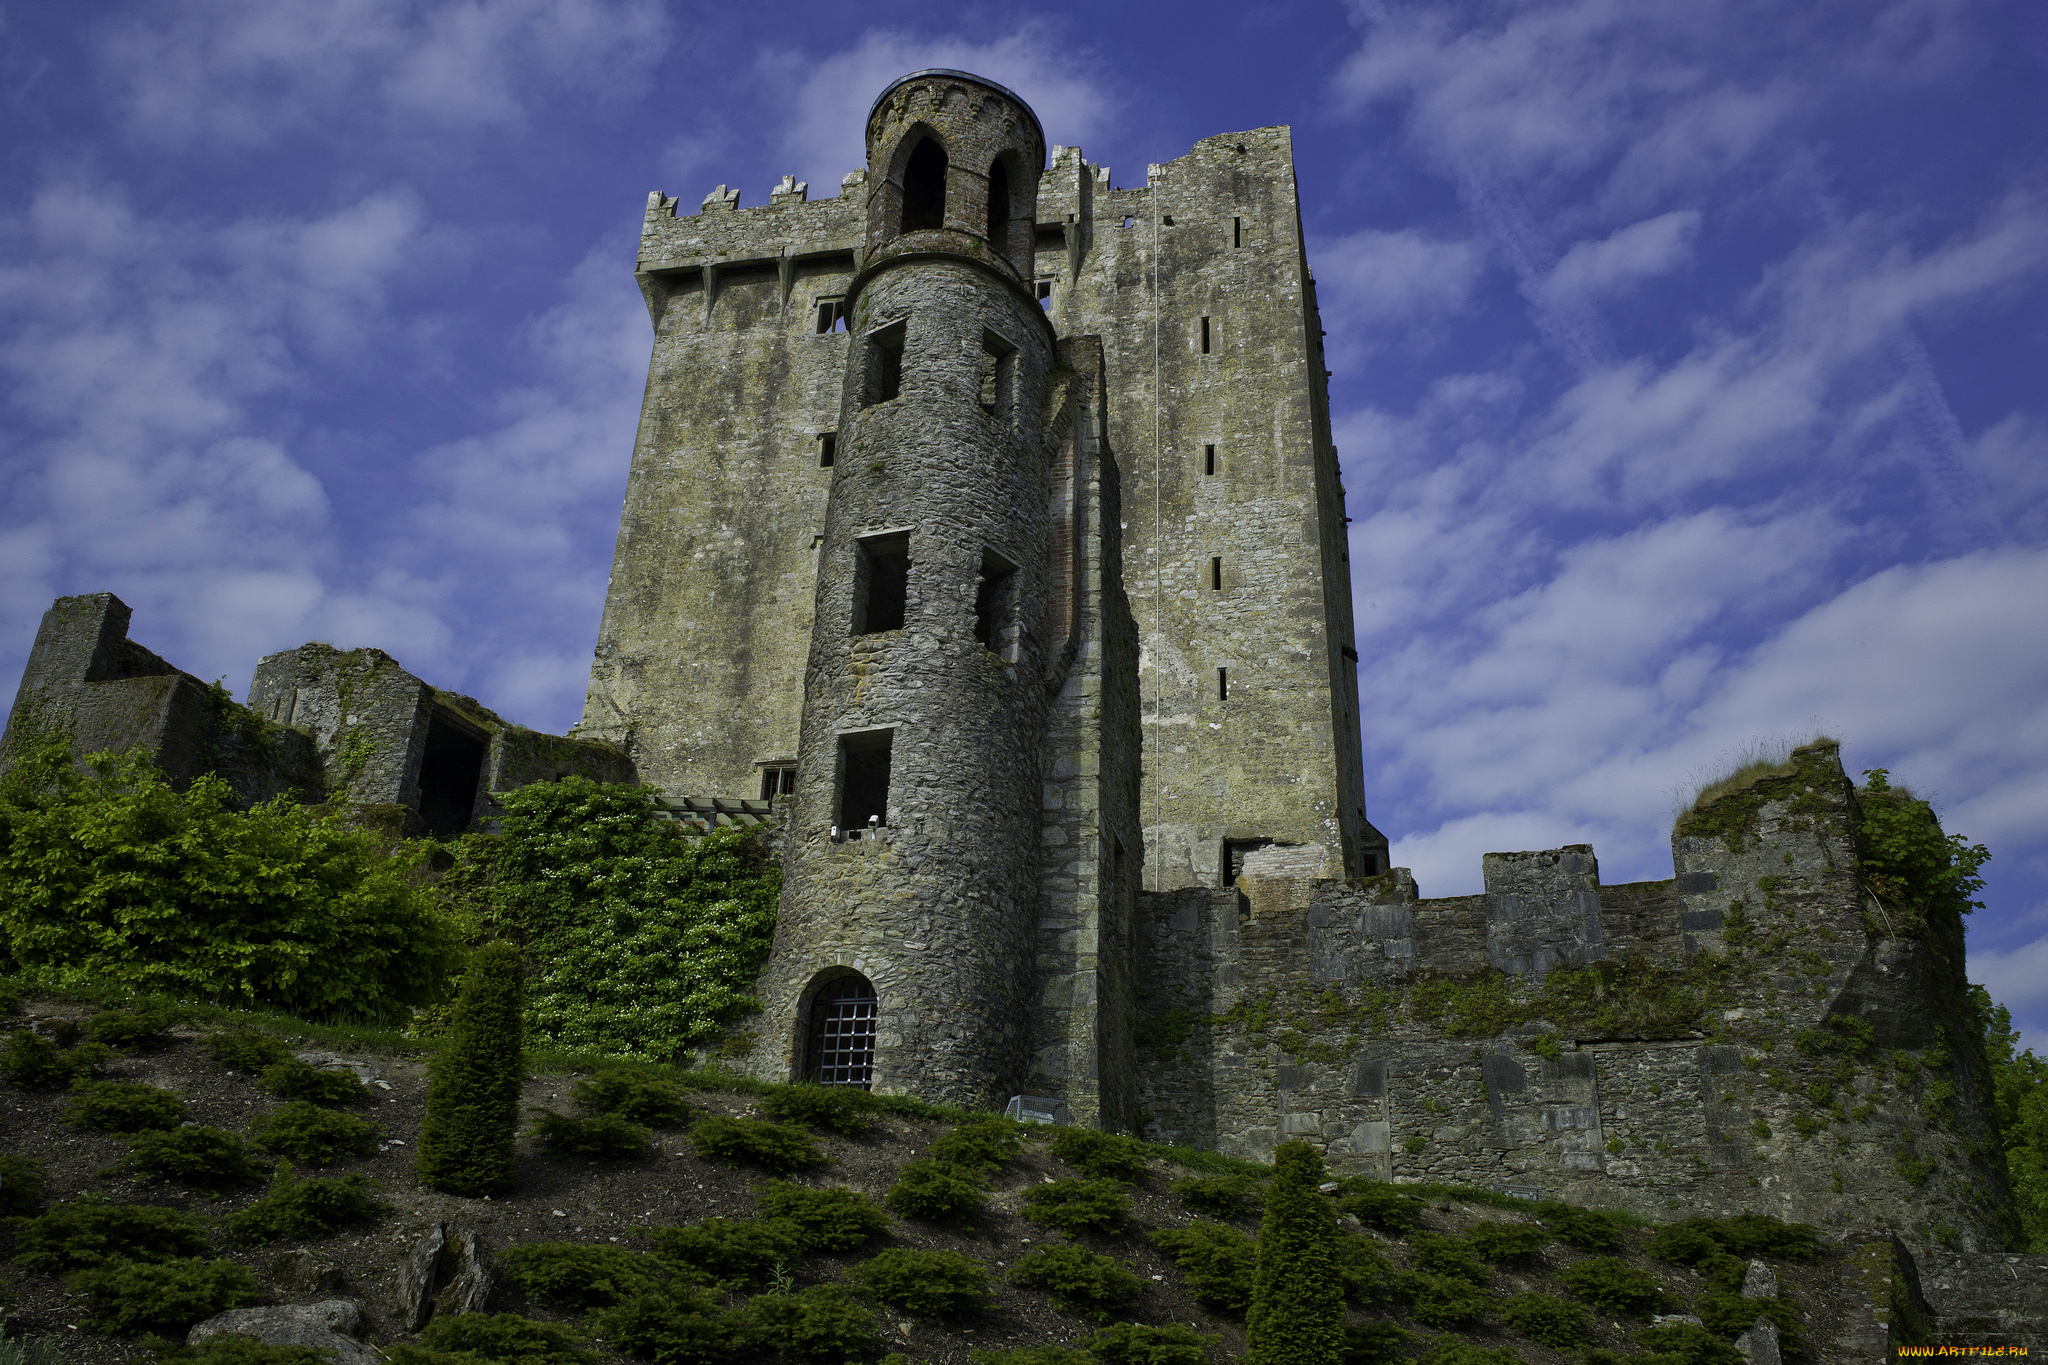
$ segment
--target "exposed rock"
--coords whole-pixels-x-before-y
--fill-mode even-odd
[[[302,1248],[282,1252],[273,1258],[268,1267],[269,1278],[281,1289],[294,1293],[335,1294],[343,1288],[346,1278],[341,1269]]]
[[[1782,1365],[1778,1329],[1770,1319],[1760,1317],[1751,1328],[1736,1339],[1735,1348],[1753,1365]]]
[[[494,1281],[485,1267],[476,1232],[465,1229],[456,1234],[451,1247],[444,1251],[443,1261],[453,1261],[452,1275],[445,1264],[443,1277],[446,1286],[436,1297],[435,1310],[446,1315],[483,1311],[494,1288]]]
[[[434,1222],[416,1243],[401,1274],[399,1300],[400,1318],[410,1332],[419,1332],[432,1316],[434,1309],[434,1294],[438,1285],[442,1254],[446,1245],[446,1227],[442,1222]]]
[[[368,1062],[344,1057],[331,1051],[310,1050],[295,1052],[295,1058],[319,1069],[349,1071],[361,1083],[368,1084],[378,1079],[375,1067]]]
[[[1741,1288],[1741,1293],[1744,1297],[1757,1298],[1770,1298],[1778,1296],[1779,1288],[1776,1273],[1762,1260],[1750,1260]]]
[[[193,1326],[186,1339],[187,1346],[195,1346],[218,1334],[246,1335],[266,1344],[304,1346],[333,1352],[334,1365],[380,1365],[382,1358],[377,1350],[357,1340],[353,1334],[361,1328],[361,1306],[350,1299],[332,1299],[309,1304],[293,1304],[229,1310]]]
[[[1695,1326],[1704,1326],[1703,1322],[1698,1316],[1689,1314],[1664,1314],[1653,1316],[1652,1325],[1660,1327],[1681,1324],[1687,1324]]]

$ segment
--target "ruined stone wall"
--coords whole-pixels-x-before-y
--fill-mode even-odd
[[[1291,882],[1277,895],[1251,877],[1243,890],[1146,896],[1140,909],[1141,1095],[1154,1136],[1261,1159],[1286,1136],[1321,1146],[1334,1168],[1391,1178],[1450,1180],[1636,1210],[1652,1217],[1753,1209],[1835,1228],[1880,1223],[1925,1244],[1984,1250],[2003,1246],[2003,1178],[1992,1156],[1987,1080],[1963,1011],[1961,959],[1941,938],[1893,939],[1867,911],[1857,874],[1854,797],[1831,745],[1799,751],[1797,771],[1715,804],[1679,827],[1673,881],[1602,888],[1588,848],[1488,857],[1484,896],[1421,900],[1404,872],[1350,881]]]

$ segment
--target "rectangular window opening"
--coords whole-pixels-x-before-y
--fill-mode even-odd
[[[1204,444],[1204,467],[1203,472],[1205,476],[1214,476],[1217,472],[1217,465],[1216,446],[1212,444]]]
[[[1249,853],[1271,845],[1274,840],[1263,838],[1224,841],[1221,872],[1224,886],[1235,886],[1242,874],[1245,856]]]
[[[1049,279],[1039,279],[1035,285],[1035,296],[1042,310],[1050,311],[1052,306],[1054,282]]]
[[[979,401],[984,412],[999,422],[1006,422],[1010,416],[1012,390],[1014,386],[1016,348],[1003,338],[991,331],[984,331],[982,341],[982,364]]]
[[[836,457],[836,432],[823,432],[818,434],[818,468],[833,468]]]
[[[815,328],[816,335],[824,335],[847,332],[847,322],[843,298],[830,298],[817,301]]]
[[[1018,615],[1016,601],[1017,577],[1015,566],[993,551],[985,550],[978,576],[975,612],[975,640],[1010,663],[1017,659]]]
[[[425,746],[418,777],[420,819],[430,833],[440,838],[459,834],[469,827],[475,812],[479,785],[488,751],[488,737],[437,706],[430,714]]]
[[[1242,247],[1241,224],[1241,217],[1232,217],[1232,248],[1238,248]]]
[[[844,734],[839,737],[840,757],[840,776],[837,824],[848,833],[888,823],[888,804],[893,728]]]
[[[1217,667],[1217,692],[1219,701],[1227,701],[1229,697],[1228,667]]]
[[[864,372],[865,405],[869,406],[890,401],[901,395],[902,369],[907,327],[906,321],[899,321],[866,334],[866,362]]]
[[[1211,319],[1207,316],[1203,316],[1200,320],[1200,354],[1211,354]]]
[[[779,795],[788,795],[794,793],[796,771],[794,767],[771,767],[763,767],[760,800],[770,800]]]
[[[1221,557],[1211,557],[1209,565],[1210,590],[1215,591],[1220,591],[1222,584]]]
[[[862,635],[903,629],[905,621],[909,564],[907,532],[860,540],[857,544],[858,563],[856,575],[853,634]]]

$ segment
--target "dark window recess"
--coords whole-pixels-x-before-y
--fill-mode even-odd
[[[1355,648],[1349,645],[1341,646],[1340,652],[1343,658],[1351,662],[1355,663],[1359,661],[1359,656]]]
[[[792,767],[770,767],[763,769],[760,798],[766,801],[778,795],[794,794],[796,770]]]
[[[867,829],[873,816],[877,825],[886,825],[893,731],[874,731],[841,736],[841,776],[838,825],[848,832]]]
[[[1233,217],[1231,233],[1233,248],[1238,248],[1242,246],[1241,217]]]
[[[948,166],[948,158],[942,147],[930,138],[925,138],[914,148],[905,167],[902,228],[903,233],[944,227]]]
[[[866,339],[867,359],[865,370],[866,404],[872,405],[893,400],[901,394],[903,357],[907,327],[906,322],[900,321],[869,333]]]
[[[979,573],[975,609],[975,636],[977,643],[1014,662],[1017,630],[1016,592],[1017,578],[1015,566],[992,551],[985,551]]]
[[[984,412],[1000,421],[1008,419],[1015,369],[1015,348],[994,333],[985,331],[982,340],[982,364],[979,401]]]
[[[1209,566],[1210,590],[1219,592],[1222,586],[1221,557],[1212,557]]]
[[[1249,853],[1271,845],[1274,840],[1261,838],[1245,840],[1225,840],[1223,846],[1222,869],[1223,882],[1224,886],[1235,886],[1242,874],[1245,856]]]
[[[1011,198],[1008,174],[1002,161],[1000,157],[991,164],[988,175],[987,241],[998,254],[1007,255],[1007,243],[1011,219],[1010,204]]]
[[[1217,692],[1219,701],[1227,701],[1229,697],[1229,683],[1227,667],[1218,667],[1217,672]]]
[[[879,997],[866,978],[850,973],[822,986],[812,1005],[805,1079],[823,1085],[854,1086],[864,1090],[871,1084]]]
[[[818,464],[820,468],[832,468],[836,458],[836,432],[824,432],[818,434]]]
[[[1035,296],[1042,310],[1049,311],[1052,307],[1054,283],[1051,279],[1040,279],[1035,282]]]
[[[815,331],[820,335],[845,332],[848,328],[844,300],[839,298],[819,300],[817,304]]]
[[[858,635],[900,630],[905,622],[908,574],[910,566],[907,534],[859,542],[855,611],[852,633]]]
[[[1205,476],[1214,476],[1217,472],[1217,463],[1216,446],[1212,444],[1204,444],[1204,468],[1203,472]]]
[[[461,834],[471,824],[488,744],[482,736],[437,710],[431,713],[419,775],[420,818],[428,833],[438,838]]]
[[[1125,229],[1129,229],[1133,227],[1135,220],[1133,216],[1128,215],[1123,218],[1121,227]]]
[[[1200,319],[1200,354],[1210,354],[1212,349],[1211,326],[1211,319],[1205,316]]]
[[[1361,855],[1361,872],[1368,877],[1378,875],[1381,870],[1377,853],[1369,852]]]

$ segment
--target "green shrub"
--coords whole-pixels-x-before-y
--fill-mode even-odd
[[[1412,1359],[1408,1348],[1416,1340],[1415,1335],[1391,1323],[1372,1322],[1347,1325],[1339,1359],[1343,1365],[1392,1365]]]
[[[899,1169],[897,1179],[884,1196],[884,1203],[900,1215],[930,1221],[963,1224],[982,1208],[986,1186],[980,1172],[946,1161],[921,1158],[905,1162]]]
[[[775,1270],[803,1251],[803,1240],[793,1225],[770,1219],[737,1220],[712,1217],[697,1224],[646,1229],[638,1234],[657,1258],[702,1280],[727,1287],[757,1288],[767,1283]]]
[[[224,1221],[230,1233],[242,1241],[265,1242],[288,1238],[309,1240],[327,1236],[342,1227],[373,1222],[390,1208],[371,1197],[374,1184],[359,1174],[336,1178],[295,1179],[289,1162],[281,1162],[269,1193],[253,1204],[228,1216]]]
[[[886,1213],[869,1198],[855,1190],[840,1188],[815,1189],[771,1180],[761,1187],[757,1200],[761,1216],[791,1225],[806,1249],[834,1252],[855,1250],[886,1231],[890,1221]]]
[[[496,1271],[504,1282],[533,1300],[564,1309],[589,1309],[614,1305],[636,1296],[682,1293],[674,1269],[647,1253],[610,1245],[575,1243],[530,1243],[506,1249],[495,1261]]]
[[[689,1129],[689,1138],[701,1159],[722,1161],[735,1168],[744,1162],[778,1175],[829,1162],[810,1134],[798,1128],[763,1121],[714,1115],[699,1120]]]
[[[104,1044],[84,1044],[67,1052],[55,1042],[29,1030],[14,1032],[0,1053],[0,1075],[19,1088],[27,1090],[53,1090],[67,1087],[77,1080],[97,1075],[115,1055]]]
[[[1132,1211],[1127,1186],[1116,1179],[1081,1180],[1063,1179],[1037,1185],[1026,1191],[1022,1200],[1022,1213],[1028,1220],[1072,1234],[1084,1230],[1108,1233],[1119,1228]]]
[[[288,1057],[263,1068],[259,1083],[263,1090],[282,1099],[326,1105],[344,1105],[360,1101],[366,1095],[363,1086],[352,1072],[320,1068],[294,1057]]]
[[[63,1117],[67,1124],[110,1132],[131,1133],[172,1128],[183,1121],[186,1111],[183,1101],[171,1091],[140,1083],[79,1080],[72,1085],[73,1098],[66,1105]]]
[[[1147,1282],[1116,1261],[1072,1244],[1037,1248],[1020,1259],[1010,1268],[1010,1278],[1016,1283],[1045,1292],[1065,1309],[1106,1322],[1136,1300]]]
[[[465,843],[466,872],[486,882],[491,912],[523,930],[536,971],[529,990],[529,1028],[537,1045],[661,1061],[717,1038],[725,1024],[759,1006],[749,993],[771,945],[780,888],[780,869],[750,830],[729,826],[698,836],[658,816],[645,790],[632,784],[600,784],[572,777],[497,795],[505,811],[501,839]]]
[[[1337,1230],[1331,1201],[1318,1192],[1324,1172],[1321,1154],[1301,1141],[1288,1141],[1275,1148],[1273,1174],[1268,1185],[1259,1238],[1253,1297],[1247,1315],[1247,1361],[1252,1365],[1283,1365],[1332,1359],[1341,1345],[1344,1320],[1342,1288],[1336,1265]]]
[[[429,1083],[417,1157],[419,1177],[430,1189],[465,1197],[505,1191],[517,1184],[516,1144],[523,1065],[523,977],[519,950],[508,942],[496,941],[484,945],[474,954],[452,1010],[445,1042],[429,1063]]]
[[[194,1324],[223,1311],[256,1303],[263,1298],[255,1278],[247,1269],[230,1261],[192,1258],[151,1263],[131,1260],[116,1261],[70,1274],[65,1285],[71,1292],[85,1296],[92,1307],[91,1324],[98,1331],[119,1335],[149,1332],[179,1337]]]
[[[0,1216],[18,1216],[31,1214],[45,1199],[46,1176],[42,1163],[34,1158],[0,1154]]]
[[[249,1135],[258,1147],[292,1160],[317,1165],[352,1156],[370,1156],[382,1131],[381,1126],[356,1116],[327,1109],[306,1101],[293,1101],[257,1118],[250,1126]]]
[[[86,1036],[91,1040],[122,1051],[146,1051],[163,1047],[170,1042],[170,1030],[177,1021],[176,1014],[163,1008],[135,1012],[120,1010],[105,1010],[94,1016],[86,1025]]]
[[[1567,1267],[1559,1273],[1559,1279],[1575,1294],[1606,1313],[1642,1318],[1662,1309],[1668,1301],[1662,1284],[1652,1276],[1618,1257],[1592,1257]]]
[[[1450,1337],[1439,1337],[1422,1360],[1422,1365],[1524,1365],[1523,1358],[1508,1347],[1486,1348]]]
[[[1413,1250],[1413,1267],[1425,1273],[1463,1280],[1484,1289],[1490,1282],[1491,1272],[1471,1254],[1467,1245],[1461,1240],[1430,1233],[1420,1233],[1409,1239]]]
[[[439,991],[458,950],[459,928],[415,873],[425,849],[392,850],[379,835],[285,798],[241,811],[224,779],[204,773],[180,794],[142,753],[91,755],[80,770],[60,743],[25,757],[0,782],[0,936],[18,962],[58,989],[118,987],[281,1010],[306,1019],[393,1018]]]
[[[1462,1241],[1482,1258],[1496,1263],[1522,1261],[1532,1257],[1551,1240],[1550,1235],[1543,1227],[1532,1224],[1497,1221],[1481,1221],[1466,1231]]]
[[[1134,1184],[1141,1183],[1147,1175],[1149,1154],[1144,1145],[1131,1138],[1082,1127],[1061,1127],[1054,1130],[1047,1145],[1052,1155],[1094,1177],[1120,1180]]]
[[[219,1333],[207,1338],[196,1347],[167,1346],[158,1350],[155,1358],[159,1365],[333,1365],[333,1352],[306,1346],[271,1344],[237,1333]],[[14,1365],[1,1358],[0,1365]]]
[[[1009,1350],[986,1352],[970,1352],[969,1357],[973,1365],[1097,1365],[1095,1356],[1090,1352],[1064,1347],[1047,1345],[1015,1348]]]
[[[1536,1214],[1558,1239],[1579,1250],[1597,1253],[1622,1249],[1626,1241],[1621,1222],[1606,1211],[1576,1207],[1559,1201],[1545,1201],[1536,1206]]]
[[[615,1115],[604,1114],[593,1117],[571,1117],[546,1109],[538,1109],[532,1132],[542,1150],[558,1158],[580,1157],[612,1160],[645,1156],[652,1141],[653,1130]]]
[[[1413,1316],[1425,1325],[1441,1329],[1458,1328],[1477,1321],[1489,1310],[1490,1301],[1484,1291],[1466,1279],[1410,1271],[1401,1273],[1398,1291],[1409,1299]]]
[[[1658,1228],[1644,1248],[1650,1256],[1678,1264],[1696,1265],[1717,1252],[1737,1257],[1767,1256],[1793,1260],[1812,1260],[1822,1254],[1817,1229],[1810,1225],[1784,1222],[1770,1215],[1743,1213],[1725,1219],[1689,1218]]]
[[[266,1177],[267,1167],[244,1139],[226,1130],[193,1124],[163,1132],[141,1132],[130,1139],[127,1157],[128,1168],[145,1177],[170,1180],[198,1188],[223,1189],[258,1183]]]
[[[1005,1118],[986,1118],[959,1124],[935,1140],[927,1149],[926,1156],[932,1160],[949,1162],[972,1171],[993,1171],[1014,1158],[1022,1150],[1023,1126]]]
[[[1637,1334],[1637,1342],[1654,1354],[1644,1358],[1658,1365],[1746,1365],[1746,1358],[1730,1344],[1700,1326],[1689,1323],[1674,1323],[1642,1329]]]
[[[845,1277],[881,1302],[922,1319],[934,1321],[958,1316],[985,1306],[988,1300],[988,1270],[979,1263],[955,1252],[891,1248],[848,1270]]]
[[[1101,1365],[1208,1365],[1207,1347],[1219,1340],[1219,1335],[1201,1333],[1191,1326],[1175,1323],[1159,1326],[1120,1322],[1099,1330],[1081,1343]]]
[[[757,1097],[758,1107],[772,1118],[784,1123],[822,1129],[848,1136],[860,1136],[871,1130],[878,1099],[867,1091],[853,1086],[828,1086],[807,1083],[792,1085],[764,1092]]]
[[[205,1038],[204,1047],[215,1062],[227,1069],[254,1075],[259,1074],[270,1065],[290,1059],[292,1055],[292,1048],[280,1039],[257,1031],[244,1029],[215,1033]]]
[[[1158,1229],[1149,1234],[1149,1241],[1175,1264],[1190,1294],[1198,1301],[1224,1313],[1242,1317],[1251,1303],[1256,1265],[1256,1244],[1251,1237],[1238,1229],[1214,1222],[1196,1222],[1186,1227]]]
[[[1693,1311],[1709,1331],[1731,1339],[1749,1330],[1759,1318],[1769,1318],[1779,1330],[1781,1346],[1787,1356],[1800,1354],[1800,1314],[1791,1302],[1781,1297],[1750,1298],[1726,1289],[1710,1289],[1695,1300]]]
[[[1508,1329],[1519,1335],[1542,1344],[1566,1349],[1592,1342],[1591,1324],[1586,1311],[1579,1306],[1549,1295],[1529,1292],[1511,1296],[1500,1304],[1501,1319]]]
[[[1350,1176],[1341,1182],[1342,1191],[1336,1202],[1339,1211],[1357,1217],[1364,1226],[1395,1236],[1404,1236],[1419,1225],[1426,1205],[1422,1200],[1399,1193],[1386,1182]]]
[[[859,1303],[852,1291],[840,1285],[817,1285],[793,1295],[762,1295],[750,1301],[740,1315],[756,1338],[789,1359],[830,1362],[834,1364],[877,1357],[885,1347],[873,1314]]]
[[[1175,1181],[1171,1187],[1176,1197],[1189,1208],[1212,1217],[1226,1219],[1242,1217],[1252,1213],[1258,1203],[1263,1180],[1245,1173],[1239,1173],[1225,1176],[1189,1178]]]
[[[612,1069],[598,1072],[576,1083],[571,1091],[572,1102],[586,1116],[613,1115],[631,1122],[657,1128],[679,1125],[689,1117],[690,1110],[685,1098],[688,1090],[680,1083],[624,1069]]]
[[[40,1217],[25,1221],[17,1227],[15,1263],[27,1269],[59,1273],[89,1268],[120,1260],[151,1261],[197,1256],[210,1249],[203,1219],[181,1210],[148,1205],[109,1204],[83,1197],[54,1207]]]
[[[589,1325],[610,1347],[661,1365],[721,1365],[738,1360],[756,1335],[741,1315],[721,1313],[715,1295],[682,1286],[661,1292],[641,1292],[622,1299],[615,1307],[602,1308],[590,1314]]]
[[[561,1326],[506,1313],[465,1313],[456,1315],[437,1315],[422,1333],[421,1344],[425,1349],[498,1365],[584,1365],[594,1359],[573,1334]]]
[[[1342,1290],[1347,1301],[1364,1306],[1392,1297],[1398,1291],[1400,1273],[1388,1258],[1371,1242],[1363,1237],[1345,1234],[1340,1236],[1334,1251]]]

